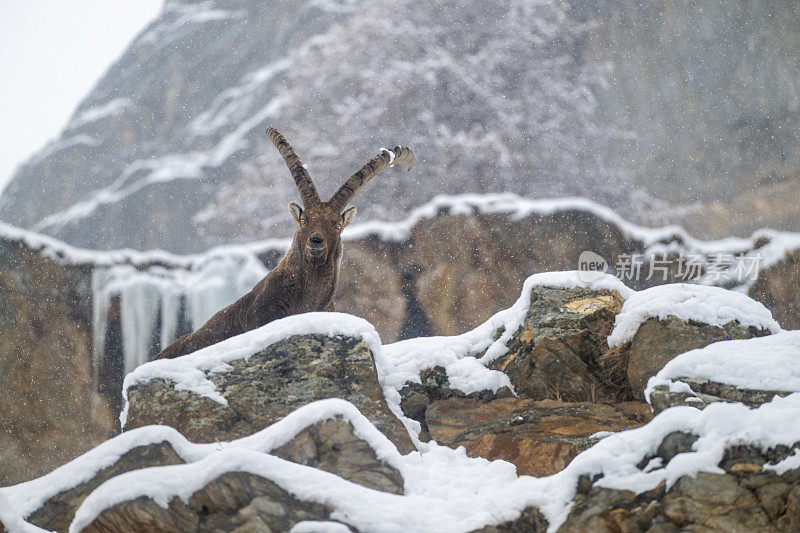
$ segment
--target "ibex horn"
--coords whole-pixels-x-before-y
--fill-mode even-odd
[[[270,126],[265,132],[277,149],[288,167],[300,193],[304,208],[308,208],[320,202],[320,198],[310,177],[302,162],[296,154],[294,150],[282,134]]]
[[[383,149],[381,153],[370,161],[348,179],[331,198],[327,203],[335,212],[341,212],[357,191],[367,183],[373,177],[385,169],[398,163],[406,163],[409,171],[414,165],[414,154],[410,148],[398,146],[391,150]]]

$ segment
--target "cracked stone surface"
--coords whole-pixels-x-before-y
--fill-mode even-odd
[[[672,381],[679,381],[685,383],[692,389],[693,393],[679,392],[670,391],[667,385],[655,386],[650,395],[650,402],[655,414],[673,406],[684,405],[702,409],[713,402],[723,402],[742,403],[751,407],[756,407],[769,402],[776,396],[783,397],[789,395],[791,391],[778,391],[743,389],[733,386],[704,379],[684,378],[677,378]]]
[[[601,431],[617,431],[643,426],[652,416],[646,403],[628,402],[616,405],[581,403],[567,403],[550,400],[538,401],[520,398],[504,398],[486,402],[472,399],[452,398],[432,403],[426,410],[425,417],[432,438],[440,444],[452,447],[464,446],[469,456],[505,460],[515,464],[519,475],[545,476],[558,472],[568,465],[576,455],[599,440],[591,435]]]
[[[257,532],[288,531],[298,522],[305,520],[327,520],[331,513],[331,509],[319,503],[302,501],[274,483],[262,477],[242,472],[229,472],[218,477],[193,494],[186,504],[178,496],[171,499],[166,509],[148,497],[142,497],[115,505],[104,511],[82,531],[86,533],[106,533],[124,531],[176,532],[195,531],[216,531]]]
[[[745,327],[736,322],[730,322],[721,327],[691,321],[685,322],[672,315],[664,319],[651,318],[642,324],[626,349],[627,355],[627,376],[632,392],[641,399],[649,378],[655,375],[670,361],[677,356],[693,349],[704,347],[714,342],[737,339],[746,339],[765,335],[769,332],[750,327]]]
[[[152,424],[163,424],[173,427],[194,442],[210,442],[236,439],[256,432],[279,420],[296,409],[313,401],[328,398],[341,398],[350,402],[396,445],[402,454],[415,449],[404,426],[388,407],[378,380],[370,349],[362,339],[314,334],[293,336],[275,343],[249,358],[230,362],[232,370],[208,376],[219,392],[229,402],[227,406],[190,392],[176,390],[171,382],[158,379],[128,388],[129,413],[125,430]]]
[[[612,402],[619,399],[619,390],[607,380],[600,357],[608,351],[607,337],[613,328],[616,315],[621,309],[624,299],[615,291],[574,288],[568,289],[536,286],[531,289],[531,303],[523,324],[508,344],[508,353],[492,362],[490,368],[507,373],[519,396],[538,400],[551,399],[573,402]]]
[[[700,473],[696,476],[683,476],[668,490],[664,482],[654,489],[637,495],[632,492],[595,487],[590,482],[579,484],[575,502],[565,523],[559,528],[559,532],[625,532],[676,533],[680,531],[793,532],[800,530],[800,469],[790,470],[780,475],[762,469],[765,463],[776,463],[791,453],[792,448],[782,446],[764,451],[750,447],[733,447],[728,450],[719,465],[725,472],[721,474]],[[672,433],[663,440],[657,455],[666,464],[676,455],[690,450],[696,437],[685,433]],[[652,458],[646,458],[639,467],[647,463]]]

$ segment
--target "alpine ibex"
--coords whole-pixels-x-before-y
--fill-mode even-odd
[[[162,351],[155,359],[178,357],[258,327],[277,319],[305,312],[333,310],[334,299],[342,255],[341,232],[354,218],[356,211],[354,206],[344,208],[357,191],[378,173],[397,163],[405,163],[411,169],[414,162],[413,152],[407,147],[397,147],[392,150],[385,149],[349,178],[327,202],[321,201],[307,170],[283,135],[273,128],[268,128],[266,133],[284,159],[299,190],[303,208],[291,201],[289,208],[299,227],[287,252],[276,267],[247,294],[232,304],[218,312],[196,331],[182,336]]]

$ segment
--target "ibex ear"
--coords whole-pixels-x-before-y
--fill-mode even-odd
[[[290,210],[292,215],[298,223],[299,224],[303,210],[302,209],[299,205],[293,202],[290,202],[289,205]]]
[[[354,218],[356,213],[356,206],[351,206],[343,211],[342,215],[343,219],[343,228],[350,224]]]

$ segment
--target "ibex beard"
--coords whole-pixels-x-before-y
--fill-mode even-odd
[[[332,311],[342,256],[341,232],[355,217],[356,207],[345,207],[359,189],[380,172],[398,163],[405,163],[409,170],[413,167],[414,155],[410,148],[398,146],[391,150],[385,149],[349,178],[326,203],[321,200],[305,167],[283,135],[273,128],[268,128],[266,133],[284,159],[299,190],[303,207],[293,202],[289,203],[290,211],[298,225],[291,246],[277,266],[248,293],[232,304],[218,312],[196,331],[182,336],[163,350],[154,359],[173,358],[193,352],[239,334],[252,330],[277,319],[296,314],[315,311]]]

